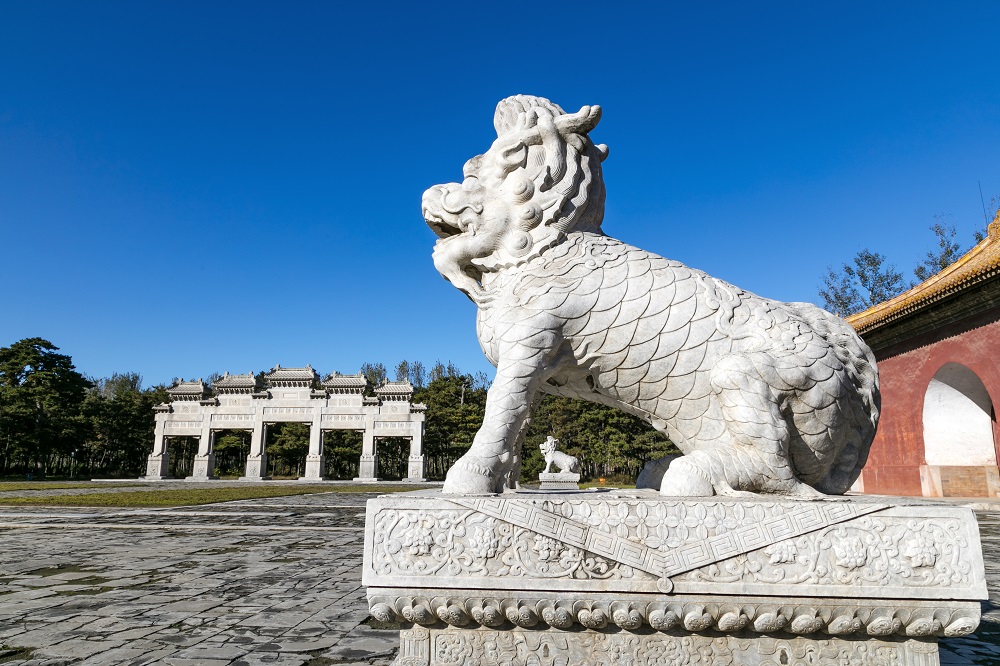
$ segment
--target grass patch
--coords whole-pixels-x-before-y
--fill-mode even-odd
[[[90,596],[97,595],[117,589],[114,587],[92,587],[87,589],[77,590],[68,590],[56,591],[56,596]]]
[[[404,486],[385,486],[373,484],[355,485],[312,485],[292,486],[284,485],[187,489],[171,489],[144,491],[98,493],[83,495],[20,497],[0,498],[0,505],[18,506],[117,507],[173,507],[199,505],[232,501],[325,493],[386,493],[405,492],[429,487],[420,485]]]
[[[342,664],[347,662],[340,660],[335,661],[329,658],[323,657],[314,657],[304,664],[304,666],[334,666],[337,664]],[[248,664],[249,662],[242,660],[238,660],[234,663],[238,666],[241,664]]]
[[[107,488],[108,483],[74,482],[57,482],[33,481],[31,482],[0,482],[0,492],[29,490],[34,491],[42,491],[72,489]],[[131,487],[143,485],[139,483],[116,483],[114,487]]]
[[[603,488],[612,489],[635,489],[635,481],[624,483],[613,483],[609,481],[603,484],[596,480],[579,483],[580,489],[590,489],[595,488],[599,489]]]
[[[88,576],[88,577],[67,581],[66,584],[75,585],[99,585],[107,582],[111,579],[105,577],[97,576]]]
[[[89,573],[93,571],[91,569],[87,569],[77,565],[67,565],[65,566],[49,567],[32,570],[26,573],[30,575],[35,575],[45,577],[61,574],[70,573]]]
[[[0,663],[5,663],[15,661],[30,660],[36,648],[22,648],[4,645],[0,645]]]
[[[241,548],[235,547],[215,547],[213,548],[209,548],[196,551],[197,554],[202,555],[218,555],[234,553],[242,550]]]

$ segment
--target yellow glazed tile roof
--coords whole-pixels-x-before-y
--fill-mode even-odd
[[[900,295],[845,318],[859,333],[865,333],[889,321],[901,318],[945,296],[962,290],[1000,272],[1000,210],[988,227],[987,237],[971,249],[956,262]]]

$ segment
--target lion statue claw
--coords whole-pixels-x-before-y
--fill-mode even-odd
[[[608,237],[602,231],[605,193],[601,165],[609,151],[588,137],[601,118],[600,106],[586,106],[573,114],[542,98],[520,95],[500,101],[494,119],[497,138],[489,150],[465,163],[463,182],[433,186],[423,195],[423,217],[439,238],[433,252],[434,267],[478,306],[477,329],[481,347],[498,372],[488,394],[484,421],[468,453],[449,470],[443,492],[454,494],[492,494],[515,488],[520,471],[520,448],[534,408],[543,393],[578,398],[616,407],[645,419],[672,440],[685,455],[664,464],[660,488],[663,494],[682,496],[735,495],[765,493],[805,496],[842,493],[852,486],[867,458],[879,416],[878,376],[872,352],[843,320],[811,304],[772,302],[699,271]]]

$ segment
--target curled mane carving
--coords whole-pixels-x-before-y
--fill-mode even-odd
[[[493,273],[521,264],[561,241],[567,231],[601,232],[605,195],[600,163],[608,154],[607,146],[595,145],[587,135],[600,121],[601,109],[597,106],[585,106],[572,115],[546,99],[518,94],[499,102],[493,121],[498,136],[488,151],[469,160],[463,168],[464,182],[437,186],[424,195],[423,215],[443,241],[435,250],[435,264],[443,275],[474,300],[480,301]]]

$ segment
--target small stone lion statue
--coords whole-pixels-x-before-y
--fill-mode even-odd
[[[558,444],[558,440],[549,435],[539,446],[540,450],[544,457],[546,464],[543,473],[550,473],[552,464],[555,464],[561,473],[579,473],[579,462],[577,458],[557,450]]]
[[[666,495],[695,496],[771,493],[789,495],[841,494],[851,486],[867,459],[879,416],[878,376],[872,352],[844,320],[808,303],[783,303],[762,298],[709,275],[606,236],[602,230],[605,194],[601,165],[609,151],[588,137],[601,118],[601,108],[588,105],[571,114],[544,98],[520,95],[500,101],[493,121],[498,136],[488,151],[466,162],[463,182],[433,186],[423,195],[423,217],[439,238],[433,252],[434,267],[478,306],[477,328],[480,345],[498,371],[488,394],[484,421],[469,451],[447,472],[445,494],[489,494],[515,488],[520,471],[520,449],[533,409],[543,393],[578,398],[616,407],[646,420],[672,440],[685,455],[667,463],[659,489]]]

